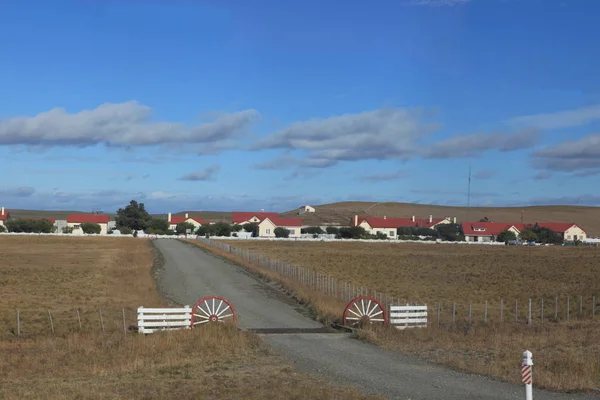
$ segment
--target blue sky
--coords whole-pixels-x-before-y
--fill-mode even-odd
[[[301,205],[350,200],[397,201],[455,205],[466,205],[468,169],[472,168],[471,204],[485,206],[547,204],[600,205],[600,34],[595,17],[600,14],[600,2],[581,0],[442,0],[318,1],[234,0],[217,2],[176,0],[168,1],[65,0],[59,2],[16,0],[3,3],[0,18],[0,116],[0,168],[4,171],[0,203],[7,208],[73,209],[114,211],[134,199],[144,202],[151,211],[290,209]]]

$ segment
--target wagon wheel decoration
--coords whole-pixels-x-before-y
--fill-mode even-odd
[[[380,323],[387,325],[388,321],[386,312],[384,306],[375,298],[367,296],[363,296],[353,299],[346,307],[343,316],[343,325],[348,326],[357,327],[363,324],[368,323],[366,324]]]
[[[202,298],[196,303],[192,309],[191,324],[192,329],[196,326],[211,322],[230,322],[237,323],[237,316],[233,305],[225,298],[218,296],[207,296]]]

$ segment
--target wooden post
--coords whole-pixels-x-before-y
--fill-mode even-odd
[[[554,317],[555,321],[558,320],[558,295],[557,297],[556,295],[555,300]]]
[[[484,323],[487,323],[488,304],[488,300],[485,301],[484,319]]]
[[[469,324],[472,324],[472,302],[470,302],[469,305]]]
[[[500,303],[500,321],[502,324],[503,320],[503,300],[501,300]]]
[[[122,311],[123,327],[124,335],[126,335],[127,331],[126,325],[125,310],[123,307]]]
[[[566,316],[568,322],[570,318],[570,296],[568,296],[567,299],[567,311]]]
[[[518,323],[518,301],[519,300],[515,299],[515,322]]]
[[[77,311],[77,316],[79,325],[79,329],[82,330],[82,326],[80,314],[79,309],[75,310]]]
[[[582,296],[579,296],[579,317],[581,318],[583,314],[582,307]]]
[[[102,331],[104,332],[104,326],[102,312],[100,307],[99,312],[100,322]]]
[[[528,303],[528,323],[530,326],[532,322],[532,318],[531,313],[532,310],[531,303],[532,305],[531,298],[529,298]]]
[[[596,298],[595,296],[596,295],[592,296],[592,314],[593,318],[595,318],[595,314]]]
[[[50,310],[47,310],[49,318],[50,323],[51,331],[53,334],[55,333],[54,328],[53,322]]]
[[[20,312],[17,308],[16,313],[17,331],[17,336],[21,336],[21,329],[20,316]]]
[[[437,303],[437,327],[441,326],[440,325],[440,303]]]
[[[541,307],[540,314],[541,322],[543,325],[544,319],[544,299],[542,296],[541,301]]]

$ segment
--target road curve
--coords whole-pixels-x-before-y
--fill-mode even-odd
[[[380,394],[391,399],[432,400],[463,400],[468,399],[491,400],[521,400],[524,396],[524,387],[496,381],[484,377],[458,372],[411,357],[387,351],[373,345],[356,340],[345,334],[303,333],[263,334],[265,342],[279,353],[294,362],[298,369],[328,377],[332,382],[357,386],[367,393]],[[239,324],[243,328],[318,328],[323,326],[312,319],[288,297],[234,264],[206,252],[200,248],[177,240],[167,239],[158,239],[154,242],[164,259],[164,268],[159,279],[160,288],[166,297],[182,305],[192,305],[200,298],[207,295],[218,295],[228,298],[236,308]],[[584,399],[599,399],[595,396],[554,393],[534,389],[534,397],[551,400]]]

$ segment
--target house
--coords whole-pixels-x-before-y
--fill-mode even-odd
[[[309,205],[305,205],[298,208],[298,214],[310,213],[314,213],[316,211],[314,207],[312,207]]]
[[[270,216],[263,219],[258,223],[258,237],[275,237],[275,228],[281,227],[289,230],[289,237],[301,237],[301,229],[303,225],[302,220],[298,218],[284,218]]]
[[[267,218],[275,219],[280,218],[279,213],[275,212],[266,212],[263,211],[259,212],[232,212],[232,224],[243,225],[247,223],[258,223]]]
[[[543,222],[539,222],[535,224],[541,228],[547,228],[553,231],[562,236],[565,241],[585,241],[587,238],[587,233],[581,228],[577,225],[573,223],[563,223]]]
[[[1,207],[0,212],[0,226],[6,226],[5,224],[8,219],[10,218],[9,215],[8,211],[3,207]]]
[[[83,234],[80,225],[84,223],[94,223],[100,225],[101,229],[100,234],[107,234],[108,230],[108,224],[110,220],[109,215],[103,214],[69,214],[66,219],[67,227],[73,228],[73,234]]]
[[[172,216],[170,212],[168,215],[169,229],[174,230],[176,229],[177,224],[185,222],[192,224],[196,229],[206,223],[199,217],[189,217],[189,214],[187,213],[183,216]]]
[[[515,224],[500,222],[464,222],[461,224],[465,239],[468,242],[489,242],[496,241],[497,236],[502,232],[507,230],[513,232],[517,237],[523,228],[522,224]]]
[[[417,218],[413,216],[410,218],[388,218],[387,216],[381,217],[360,217],[356,215],[352,218],[351,226],[358,226],[364,228],[366,232],[375,235],[379,233],[385,234],[388,238],[395,239],[397,238],[397,228],[406,227],[413,227],[434,229],[437,225],[453,223],[450,217],[440,218],[434,219],[431,214],[428,219]],[[456,223],[456,217],[454,217],[454,223]]]

